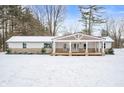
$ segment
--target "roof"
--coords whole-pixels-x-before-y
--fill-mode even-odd
[[[72,34],[63,36],[59,36],[52,39],[54,40],[103,40],[103,38],[89,35],[87,35],[80,33],[76,33]]]
[[[106,37],[102,37],[104,38],[106,42],[114,42],[114,40],[108,36]]]
[[[65,41],[72,40],[82,40],[80,41],[84,40],[95,41],[101,40],[99,41],[104,40],[106,41],[104,42],[114,42],[114,40],[112,40],[109,36],[105,37],[99,37],[87,35],[80,33],[75,33],[77,34],[73,34],[64,36],[14,36],[7,40],[6,42],[52,42],[54,40],[67,40]]]
[[[52,40],[52,38],[56,37],[54,36],[12,36],[11,38],[6,41],[7,42],[51,42]]]

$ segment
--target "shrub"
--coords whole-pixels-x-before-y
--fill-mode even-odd
[[[43,54],[46,53],[46,49],[44,48],[42,48],[42,52]]]
[[[114,54],[114,50],[112,48],[108,49],[109,50],[105,53],[108,54]]]
[[[8,55],[9,54],[11,53],[11,49],[7,49],[6,51]]]
[[[27,50],[26,52],[25,50],[24,54],[28,54]]]

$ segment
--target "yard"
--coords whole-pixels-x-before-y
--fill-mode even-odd
[[[97,56],[58,56],[38,55],[5,55],[4,53],[0,53],[0,86],[8,86],[12,87],[19,86],[21,87],[26,86],[50,86],[48,87],[55,86],[81,86],[123,86],[124,88],[124,49],[115,49],[115,55]]]

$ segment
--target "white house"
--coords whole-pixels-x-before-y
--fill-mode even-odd
[[[11,51],[11,53],[41,53],[43,48],[46,47],[49,53],[52,52],[52,47],[51,49],[52,45],[52,38],[55,38],[51,36],[14,36],[12,37],[8,40],[6,42],[8,46],[8,47]]]
[[[53,37],[55,36],[14,36],[12,37],[8,40],[6,42],[8,45],[8,49],[11,50],[11,53],[40,53],[44,52],[43,50],[45,49],[45,52],[54,55],[104,55],[107,50],[111,48],[112,48],[112,44],[113,40],[109,37],[99,37],[87,35],[85,35],[81,33],[77,33],[73,34],[64,36],[59,36]]]

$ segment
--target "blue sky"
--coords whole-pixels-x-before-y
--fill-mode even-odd
[[[111,10],[116,12],[120,11],[124,11],[124,5],[107,5],[104,7],[108,10]]]
[[[67,7],[67,11],[66,15],[67,15],[65,20],[64,25],[67,30],[72,30],[72,29],[75,30],[73,29],[81,30],[82,26],[82,25],[79,21],[81,17],[80,14],[78,6],[74,5],[68,5]],[[104,13],[106,17],[111,17],[115,18],[118,17],[116,18],[120,17],[124,17],[124,5],[104,5],[102,6],[106,9],[104,9],[105,13]],[[71,31],[73,32],[75,31]]]
[[[106,9],[105,10],[116,12],[124,11],[124,5],[104,5],[102,6]],[[67,7],[67,12],[70,14],[75,14],[79,13],[79,11],[78,6],[74,5],[70,5],[68,6]]]
[[[104,13],[109,16],[110,15],[114,17],[115,16],[119,16],[117,15],[124,16],[121,14],[124,14],[124,5],[104,5],[102,6],[106,9],[103,10],[107,11]],[[76,16],[80,15],[80,13],[78,7],[79,6],[74,5],[70,5],[68,6],[67,7],[67,14],[70,18],[70,16],[73,17],[78,17]]]
[[[80,22],[79,21],[81,17],[79,9],[77,5],[69,5],[65,7],[67,8],[67,9],[65,17],[65,21],[64,21],[63,25],[60,30],[65,31],[69,31],[73,32],[80,31],[83,27],[82,23]],[[124,5],[103,5],[105,11],[104,15],[106,15],[104,16],[108,18],[109,16],[109,18],[113,17],[114,18],[123,17],[124,19]],[[37,6],[37,8],[39,8],[42,6]]]

